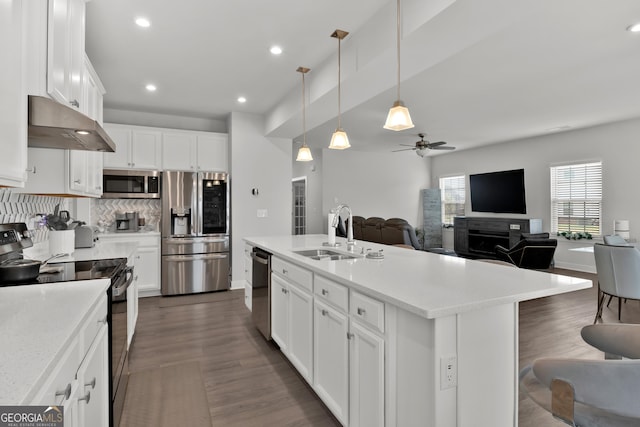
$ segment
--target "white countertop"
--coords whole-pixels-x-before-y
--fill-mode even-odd
[[[329,249],[321,244],[327,240],[327,235],[303,235],[299,236],[281,236],[247,237],[245,241],[324,276],[426,318],[435,318],[492,306],[523,301],[592,287],[590,280],[552,274],[420,251],[410,250],[362,241],[357,242],[355,253],[359,254],[362,248],[375,250],[383,249],[385,257],[382,261],[362,257],[354,260],[313,260],[293,252],[304,249]],[[346,252],[345,239],[337,238],[338,242],[344,243],[333,251]]]
[[[91,310],[103,295],[110,284],[108,278],[99,280],[80,281],[38,285],[10,286],[0,288],[0,405],[28,404],[42,385],[68,346],[79,332]]]
[[[134,253],[138,246],[138,242],[114,242],[106,240],[102,241],[98,240],[93,248],[76,248],[72,254],[50,260],[48,264],[77,261],[85,261],[118,258],[130,258]],[[50,257],[51,255],[48,248],[48,244],[42,245],[24,250],[25,256],[32,259],[36,259],[42,261]]]

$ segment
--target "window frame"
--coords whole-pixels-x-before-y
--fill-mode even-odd
[[[603,187],[603,162],[599,160],[585,161],[550,165],[550,232],[555,233],[561,232],[578,233],[588,233],[594,236],[601,236],[603,215],[602,209]],[[563,217],[563,221],[559,215],[561,208],[560,204],[565,204],[563,209],[567,212]],[[571,175],[565,177],[559,176],[562,171]]]
[[[467,189],[467,176],[464,174],[457,174],[455,175],[443,176],[439,178],[439,187],[441,194],[441,220],[443,227],[448,228],[453,227],[454,217],[459,216],[464,216],[466,211]],[[453,191],[458,191],[462,190],[462,203],[456,202],[447,203],[445,199],[448,193],[445,188],[445,182],[448,180],[454,180],[461,182],[461,186],[450,188]],[[451,213],[447,213],[446,205],[462,205],[460,210],[460,206]],[[447,221],[447,217],[450,217],[450,222]]]

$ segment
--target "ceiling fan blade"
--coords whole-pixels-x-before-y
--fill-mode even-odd
[[[415,148],[409,148],[405,149],[393,150],[391,151],[393,152],[408,151],[415,150]]]
[[[428,143],[428,146],[431,148],[439,146],[446,144],[448,144],[444,141],[438,141],[440,142],[436,142]]]
[[[409,147],[414,147],[414,145],[406,144],[400,144],[398,145]]]
[[[430,147],[430,149],[437,150],[454,150],[455,148],[456,147],[448,146],[438,146],[434,147]]]

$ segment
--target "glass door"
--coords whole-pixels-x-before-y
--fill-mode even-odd
[[[296,178],[292,180],[292,198],[293,202],[292,213],[293,235],[301,235],[306,234],[306,177]]]
[[[227,178],[226,174],[220,173],[203,173],[200,180],[201,194],[201,226],[200,231],[202,235],[217,234],[227,234],[228,217],[227,194]]]

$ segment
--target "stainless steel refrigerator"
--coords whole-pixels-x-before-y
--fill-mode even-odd
[[[196,172],[164,171],[162,186],[162,232],[161,258],[162,274],[161,287],[162,295],[176,295],[225,290],[230,288],[229,217],[229,201],[228,174],[218,172]]]

